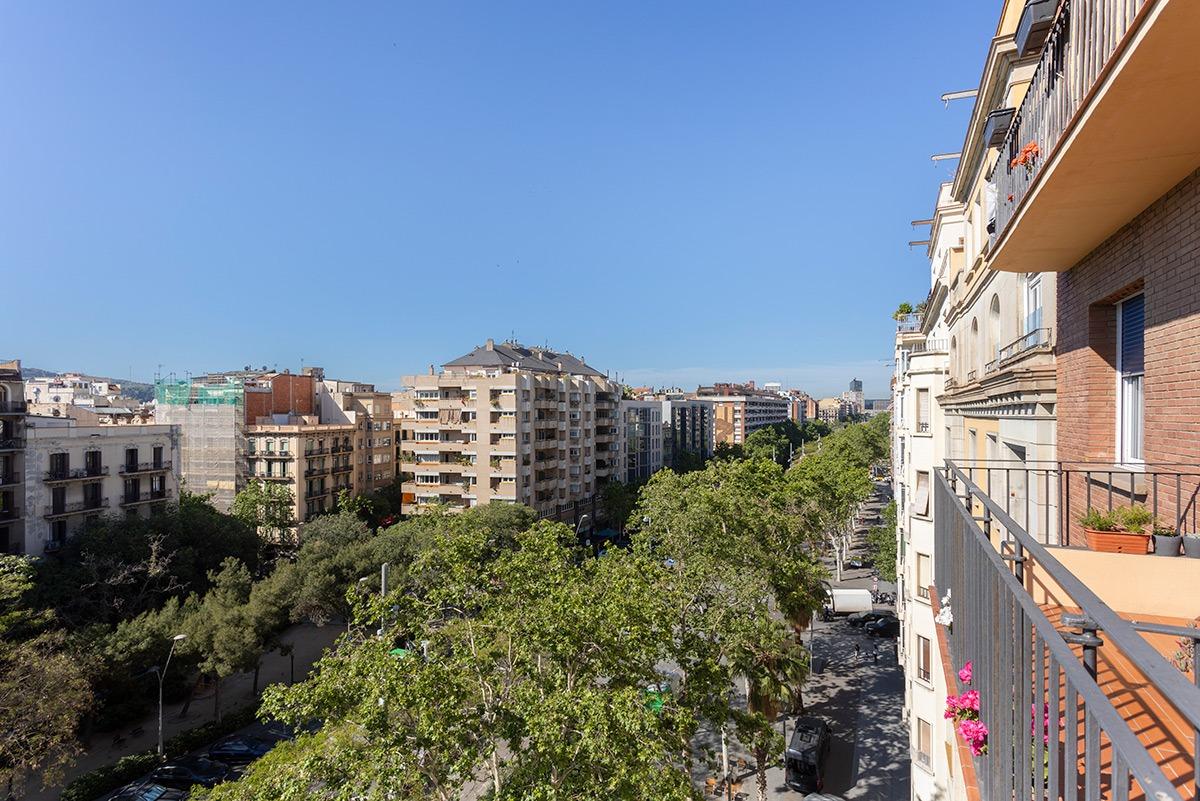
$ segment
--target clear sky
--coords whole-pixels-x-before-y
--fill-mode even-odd
[[[942,106],[940,93],[976,87],[1000,5],[999,0],[680,2],[593,0],[351,3],[266,2],[46,3],[0,3],[0,270],[4,278],[0,355],[39,367],[137,378],[254,366],[324,365],[328,374],[396,387],[400,376],[458,356],[491,335],[569,350],[632,383],[693,385],[714,380],[778,380],[820,395],[842,390],[854,375],[864,379],[867,397],[886,397],[895,305],[928,293],[925,254],[905,242],[926,237],[908,221],[930,216],[938,183],[950,174],[928,158],[961,146],[970,102]]]

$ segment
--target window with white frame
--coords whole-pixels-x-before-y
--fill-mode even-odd
[[[1121,462],[1141,462],[1143,458],[1144,389],[1144,328],[1145,314],[1143,294],[1138,294],[1119,303],[1117,307],[1118,346],[1117,350],[1118,398],[1117,423],[1119,458]]]
[[[1043,318],[1042,286],[1041,275],[1037,273],[1032,273],[1027,276],[1026,288],[1025,321],[1025,333],[1028,334],[1042,328]]]
[[[931,672],[931,641],[925,637],[917,635],[917,672],[918,678],[924,681],[930,681]]]
[[[924,516],[928,516],[929,512],[930,476],[929,471],[916,471],[916,483],[912,511],[913,515]]]
[[[930,389],[918,389],[916,393],[917,407],[917,433],[929,433],[930,429]]]
[[[916,581],[917,585],[916,590],[918,597],[925,599],[929,599],[929,592],[928,588],[931,580],[931,572],[930,557],[926,554],[918,553],[916,561]]]
[[[924,766],[931,766],[932,730],[930,723],[918,717],[917,734],[917,761]]]

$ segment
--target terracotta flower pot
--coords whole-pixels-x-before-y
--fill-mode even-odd
[[[1084,528],[1089,549],[1100,552],[1135,554],[1147,554],[1150,544],[1150,535],[1146,534],[1120,531],[1105,532]]]

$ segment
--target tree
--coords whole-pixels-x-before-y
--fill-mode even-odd
[[[780,715],[786,701],[800,700],[800,689],[807,674],[809,661],[807,651],[791,637],[786,627],[768,617],[756,622],[753,635],[742,642],[735,658],[738,670],[746,679],[748,716],[739,720],[739,738],[751,745],[756,765],[758,801],[766,801],[767,787],[767,766],[783,749],[782,737],[774,732],[771,725]]]
[[[897,536],[897,511],[895,501],[892,501],[884,508],[880,525],[872,528],[868,535],[868,542],[873,562],[880,577],[886,581],[896,582],[898,549]]]
[[[372,513],[373,505],[373,501],[367,497],[362,495],[352,496],[348,489],[343,489],[339,491],[336,501],[338,511],[348,512],[363,519],[369,519]]]
[[[220,703],[220,682],[232,674],[254,670],[258,665],[264,650],[263,632],[258,629],[248,607],[252,584],[249,572],[243,564],[234,559],[227,559],[220,570],[211,576],[212,587],[187,621],[187,639],[180,650],[193,655],[197,660],[199,670],[214,679],[214,715],[219,720],[221,716]]]
[[[743,446],[739,444],[735,444],[724,441],[720,441],[715,445],[713,458],[717,460],[737,460],[745,457]]]
[[[601,505],[606,521],[620,532],[623,532],[637,502],[637,488],[621,481],[611,481],[603,485],[601,492]]]
[[[895,320],[899,320],[906,315],[913,313],[913,308],[911,304],[907,302],[901,302],[892,316]]]
[[[261,480],[251,480],[235,497],[230,510],[233,516],[258,532],[266,544],[292,543],[292,531],[296,524],[294,513],[294,499],[290,487],[278,482],[268,482]]]

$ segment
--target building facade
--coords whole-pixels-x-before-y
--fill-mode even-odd
[[[623,480],[629,483],[642,483],[664,467],[664,446],[663,403],[658,401],[621,399],[618,409],[620,422],[625,473]]]
[[[1200,695],[1180,654],[1189,654],[1200,603],[1191,589],[1200,578],[1200,560],[1178,557],[1179,533],[1197,532],[1200,436],[1188,403],[1200,394],[1200,371],[1192,357],[1200,340],[1196,214],[1200,212],[1200,141],[1194,134],[1200,90],[1200,61],[1194,57],[1200,5],[1162,0],[1111,3],[1065,0],[1057,3],[1002,3],[955,180],[941,192],[930,243],[935,283],[921,318],[901,321],[894,388],[898,486],[911,484],[921,409],[914,343],[944,327],[949,339],[942,393],[931,397],[929,417],[934,454],[929,507],[924,492],[904,489],[909,513],[901,517],[906,609],[902,637],[912,738],[914,798],[1010,800],[1043,785],[1050,796],[1076,797],[1076,786],[1099,798],[1141,797],[1192,798]],[[1147,542],[1124,533],[1113,546],[1083,528],[1079,518],[1091,507],[1100,512],[1141,505],[1157,520],[1158,533]],[[989,750],[984,755],[941,717],[944,697],[977,688]],[[925,554],[914,505],[932,512],[931,554]],[[923,718],[920,676],[930,676],[934,701]],[[962,217],[961,246],[955,249],[946,222]],[[923,588],[935,624],[926,627],[918,588]],[[950,244],[950,261],[943,271],[935,254]],[[969,683],[957,673],[968,661],[975,667]]]
[[[543,516],[578,522],[586,507],[589,521],[596,520],[592,510],[601,485],[624,476],[619,407],[622,387],[571,354],[488,339],[487,343],[427,374],[404,377],[406,390],[394,397],[394,408],[401,430],[401,469],[405,476],[403,513],[410,514],[436,503],[459,509],[492,502],[518,503],[533,507]]]
[[[316,415],[248,425],[245,429],[246,443],[247,479],[279,484],[287,488],[292,499],[293,519],[296,528],[321,514],[334,511],[341,491],[348,492],[352,496],[358,494],[354,481],[355,469],[355,441],[358,431],[354,424],[322,424]]]
[[[373,384],[325,379],[321,376],[317,384],[318,402],[321,421],[328,423],[343,423],[355,426],[355,487],[361,495],[376,492],[394,484],[398,476],[397,441],[394,430],[393,393],[378,391]]]
[[[25,449],[25,428],[26,406],[20,360],[0,362],[0,553],[20,553],[25,551],[25,509],[24,505]]]
[[[761,428],[788,420],[790,416],[790,402],[778,393],[766,391],[756,387],[752,381],[744,384],[718,383],[711,386],[702,386],[697,389],[696,396],[713,404],[714,442],[735,445],[743,444],[750,434]]]
[[[104,426],[79,425],[72,418],[27,416],[26,433],[24,503],[26,510],[24,553],[37,554],[53,552],[90,521],[106,515],[143,516],[153,514],[178,501],[179,481],[180,431],[171,425]]]
[[[676,468],[681,467],[686,459],[702,462],[712,457],[715,444],[714,419],[714,404],[710,401],[685,398],[681,396],[662,400],[663,442],[662,449],[664,465]]]

